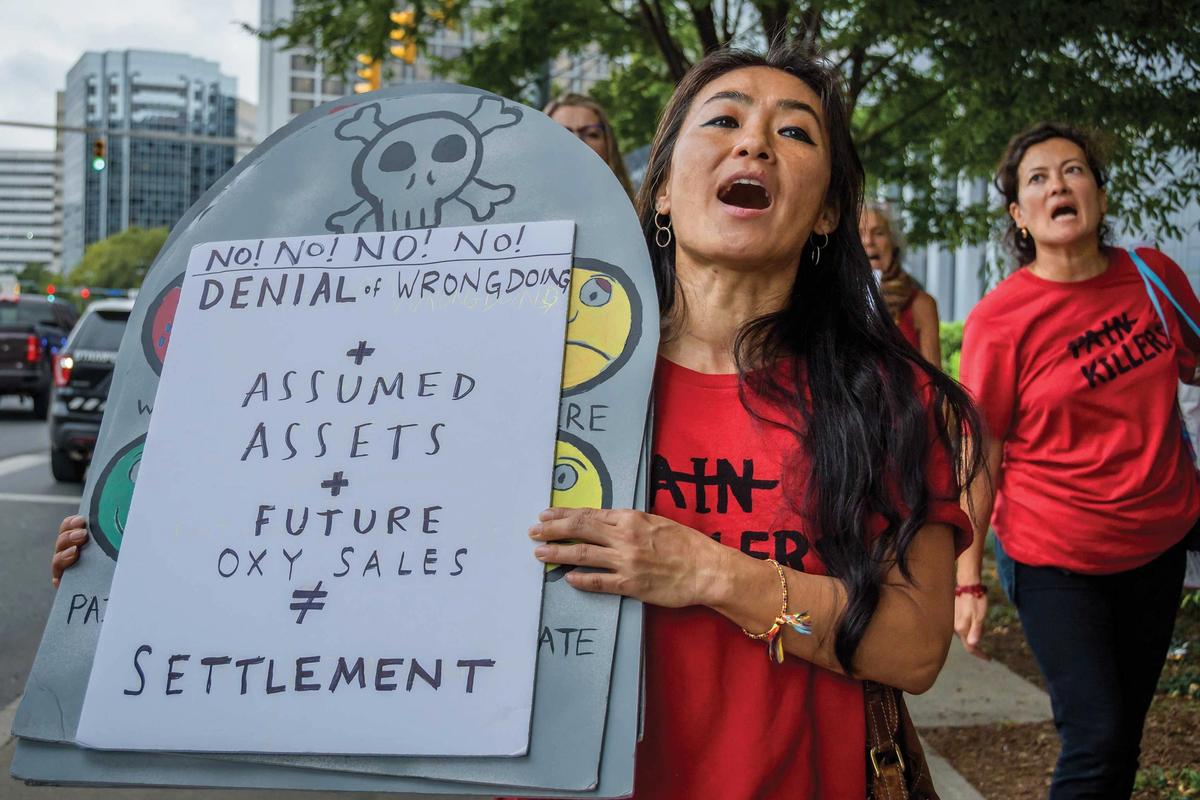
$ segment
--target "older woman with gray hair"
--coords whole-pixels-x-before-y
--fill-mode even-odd
[[[940,368],[941,362],[938,312],[936,302],[901,266],[904,243],[903,234],[889,206],[883,203],[866,202],[859,218],[859,233],[863,245],[879,283],[880,290],[890,315],[907,341],[930,363]]]

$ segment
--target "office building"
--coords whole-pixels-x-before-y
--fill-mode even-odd
[[[61,248],[61,231],[57,223],[55,203],[55,190],[57,163],[54,150],[0,150],[0,273],[17,273],[28,264],[37,264],[58,270]]]
[[[236,128],[236,79],[220,73],[217,63],[178,53],[138,50],[86,52],[68,73],[65,95],[65,124],[96,129],[88,133],[65,133],[63,151],[63,263],[68,270],[78,263],[88,245],[133,226],[148,228],[174,225],[190,207],[234,162],[235,149],[232,143],[209,143],[202,138],[233,139]],[[93,169],[96,141],[103,142],[105,162],[102,169]],[[200,138],[184,140],[138,136],[138,132]]]

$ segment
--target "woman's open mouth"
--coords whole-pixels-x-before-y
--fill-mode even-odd
[[[756,179],[743,177],[736,179],[720,188],[717,194],[718,200],[724,204],[744,209],[763,210],[769,207],[772,201],[770,194],[763,184]]]
[[[1078,217],[1078,211],[1073,205],[1064,205],[1056,208],[1051,212],[1051,220],[1057,220],[1065,217],[1074,218]]]

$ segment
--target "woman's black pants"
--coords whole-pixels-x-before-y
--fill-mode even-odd
[[[1169,647],[1179,603],[1187,553],[1182,542],[1142,567],[1111,575],[1084,575],[1052,567],[1034,567],[1014,562],[1014,598],[1028,642],[1047,681],[1061,747],[1050,790],[1050,800],[1130,798],[1138,763],[1143,725]]]

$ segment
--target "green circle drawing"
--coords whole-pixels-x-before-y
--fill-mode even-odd
[[[110,558],[116,561],[121,544],[135,487],[146,436],[142,435],[123,447],[104,467],[92,493],[89,527],[93,538]]]

